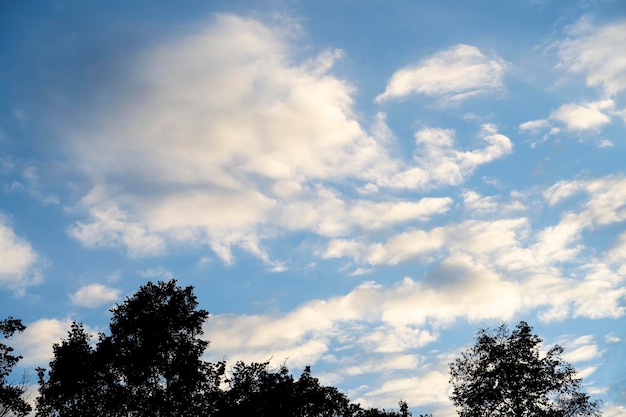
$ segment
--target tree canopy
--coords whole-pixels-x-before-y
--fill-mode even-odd
[[[475,344],[462,353],[450,366],[451,383],[453,387],[451,399],[458,409],[459,417],[533,417],[537,416],[560,417],[599,416],[600,402],[591,401],[589,396],[581,391],[581,378],[577,377],[575,369],[561,358],[563,347],[556,345],[543,353],[541,337],[532,333],[532,327],[522,321],[511,332],[505,324],[493,330],[485,329],[478,332]]]
[[[201,358],[209,343],[203,338],[202,325],[210,316],[205,310],[199,309],[192,287],[180,288],[174,279],[168,282],[149,283],[141,287],[138,292],[113,308],[109,335],[100,334],[97,343],[91,343],[91,337],[80,323],[73,323],[66,339],[53,347],[54,356],[47,369],[38,369],[40,395],[37,400],[37,416],[44,417],[112,416],[205,417],[270,417],[410,417],[406,403],[400,403],[400,413],[372,408],[366,409],[352,402],[336,388],[322,385],[307,366],[297,380],[292,376],[285,365],[273,371],[267,363],[251,363],[237,362],[228,372],[226,362],[208,363]]]

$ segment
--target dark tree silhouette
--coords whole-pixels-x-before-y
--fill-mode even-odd
[[[460,357],[450,364],[451,383],[453,387],[451,399],[457,407],[460,417],[533,417],[537,416],[556,417],[599,416],[600,402],[591,401],[589,396],[581,391],[581,379],[576,377],[576,371],[572,366],[561,359],[563,348],[557,345],[542,354],[541,347],[542,340],[539,336],[532,334],[532,328],[522,320],[511,333],[505,324],[493,330],[485,329],[478,332],[475,344],[462,353]]]
[[[22,357],[18,355],[13,354],[14,349],[7,345],[0,343],[0,416],[5,416],[11,413],[16,416],[20,417],[25,416],[31,411],[31,406],[23,399],[24,391],[23,384],[11,384],[8,379],[13,369]],[[17,332],[23,332],[26,327],[22,324],[21,320],[8,317],[0,322],[0,333],[4,338],[8,338]]]
[[[122,406],[122,413],[137,416],[187,416],[199,414],[200,399],[207,390],[207,365],[200,359],[209,343],[202,339],[202,326],[208,317],[208,312],[198,308],[198,303],[191,286],[184,288],[178,286],[175,279],[168,282],[149,283],[141,287],[137,293],[111,310],[113,314],[110,326],[110,336],[101,338],[98,348],[103,354],[103,360],[109,363],[118,385],[116,402]]]
[[[297,381],[284,365],[274,372],[269,369],[269,362],[246,364],[242,362],[237,362],[231,371],[230,376],[227,380],[229,387],[220,399],[215,417],[246,417],[251,416],[264,417],[407,417],[411,415],[405,402],[400,403],[401,413],[376,409],[364,409],[358,404],[351,403],[347,396],[334,387],[325,386],[320,384],[319,380],[311,375],[311,369],[307,366]]]
[[[37,417],[52,416],[75,417],[103,414],[106,408],[105,398],[107,366],[98,361],[97,354],[90,344],[90,335],[86,333],[82,324],[74,322],[68,334],[68,338],[60,343],[53,345],[53,360],[49,363],[50,368],[47,375],[45,369],[41,368],[37,369],[39,384],[39,396],[37,400]]]
[[[227,375],[225,362],[206,363],[201,358],[209,343],[202,339],[202,325],[208,317],[207,311],[199,309],[192,287],[180,288],[174,280],[167,282],[149,283],[141,287],[138,292],[111,310],[110,335],[100,334],[97,344],[90,343],[91,337],[80,323],[73,323],[66,340],[53,346],[54,355],[48,370],[38,369],[40,395],[37,401],[37,417],[72,417],[87,416],[110,417],[179,417],[403,417],[411,415],[405,402],[400,402],[400,412],[364,408],[353,403],[337,388],[323,385],[312,374],[308,366],[297,380],[289,372],[286,366],[270,371],[268,363],[251,363],[237,362]]]
[[[161,416],[166,417],[210,415],[205,402],[217,390],[218,378],[214,375],[221,368],[206,363],[200,359],[209,342],[202,339],[202,326],[209,314],[204,310],[200,310],[192,287],[182,288],[173,280],[168,282],[148,283],[122,304],[113,307],[109,336],[101,334],[95,349],[89,343],[90,338],[81,324],[74,323],[66,340],[54,346],[54,355],[47,377],[44,369],[38,369],[40,393],[37,403],[37,415],[67,417],[92,415],[109,416]]]

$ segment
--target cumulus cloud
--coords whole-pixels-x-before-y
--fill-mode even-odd
[[[550,118],[563,123],[568,130],[584,130],[597,129],[609,123],[611,119],[609,112],[614,108],[614,104],[613,100],[608,99],[599,101],[579,104],[564,104],[550,114]]]
[[[455,104],[474,96],[487,94],[503,89],[502,78],[507,67],[507,63],[495,53],[487,54],[482,52],[475,46],[461,44],[438,52],[414,64],[398,70],[391,77],[384,92],[375,98],[377,102],[405,97],[412,94],[421,94],[437,98],[440,104],[448,105]]]
[[[43,318],[26,325],[26,330],[22,333],[16,334],[12,339],[12,343],[18,353],[24,357],[20,363],[33,366],[47,366],[53,355],[53,344],[60,343],[63,338],[66,338],[72,322],[68,319],[63,320]]]
[[[390,379],[383,383],[381,387],[366,393],[363,397],[359,397],[356,401],[361,403],[370,405],[379,404],[396,404],[399,398],[410,399],[411,402],[422,405],[435,405],[443,408],[437,411],[437,415],[448,416],[455,415],[448,398],[451,393],[449,385],[449,374],[445,371],[431,371],[412,377]]]
[[[16,235],[5,216],[0,213],[0,258],[3,260],[0,263],[0,286],[22,291],[26,286],[35,284],[41,280],[41,276],[37,266],[40,261],[40,257],[31,246],[29,242]]]
[[[494,207],[507,205],[499,201],[485,199],[476,193],[468,191],[462,196],[472,212],[484,210],[500,214],[501,218],[486,220],[473,219],[430,228],[406,230],[381,242],[344,238],[332,239],[324,256],[349,258],[358,263],[373,265],[392,264],[417,259],[426,269],[419,279],[407,278],[394,284],[363,283],[344,295],[307,302],[291,311],[276,315],[238,316],[213,316],[206,335],[213,341],[211,355],[220,358],[227,352],[240,357],[268,360],[272,351],[285,356],[273,357],[279,362],[287,356],[297,364],[313,363],[332,364],[334,379],[338,380],[379,368],[354,356],[355,348],[366,346],[371,357],[395,370],[393,377],[384,375],[377,387],[365,387],[354,392],[353,397],[379,404],[394,404],[398,396],[394,381],[409,387],[422,381],[432,370],[420,368],[415,379],[402,373],[408,363],[423,363],[420,357],[437,338],[439,330],[459,320],[480,321],[496,321],[509,320],[518,314],[532,312],[543,322],[557,322],[569,317],[584,317],[592,319],[623,317],[626,313],[623,302],[626,297],[626,275],[619,260],[623,235],[607,254],[591,253],[583,243],[583,231],[625,222],[626,201],[624,176],[615,176],[559,182],[546,190],[542,196],[549,209],[557,207],[576,194],[584,194],[553,224],[535,226],[525,217],[507,217],[507,213]],[[587,335],[568,341],[566,361],[591,363],[603,354],[598,343]],[[445,411],[448,403],[424,399],[420,404],[433,404]],[[592,364],[581,370],[581,375],[590,375],[597,368]],[[395,398],[389,398],[385,387],[392,387]]]
[[[486,143],[486,147],[468,151],[457,150],[454,146],[454,139],[455,133],[452,129],[426,128],[419,131],[415,134],[416,148],[414,155],[414,165],[388,178],[382,178],[378,180],[378,185],[396,188],[423,189],[430,189],[443,186],[459,185],[480,166],[500,158],[510,153],[514,146],[509,138],[499,133],[496,126],[492,124],[483,124],[478,135],[481,141]]]
[[[369,132],[352,110],[353,86],[329,73],[335,60],[340,59],[343,52],[330,50],[301,63],[292,59],[293,40],[285,32],[255,20],[218,14],[207,28],[178,38],[140,55],[129,76],[142,88],[116,96],[119,102],[95,115],[89,129],[66,132],[72,154],[93,184],[75,207],[85,215],[69,228],[69,234],[87,247],[125,247],[130,257],[155,256],[178,244],[209,246],[226,265],[235,262],[234,248],[249,252],[277,271],[286,269],[286,263],[272,258],[265,245],[278,231],[303,231],[334,239],[356,232],[365,234],[413,222],[423,222],[449,210],[452,200],[448,197],[413,200],[380,197],[385,192],[404,188],[429,189],[464,182],[477,168],[511,152],[512,142],[492,125],[483,125],[478,135],[485,147],[462,151],[453,146],[452,130],[428,129],[418,132],[416,154],[410,163],[391,155],[393,136],[383,113],[377,114]],[[471,47],[461,46],[447,52],[458,56],[471,75],[498,64]],[[483,89],[486,79],[477,83]],[[348,189],[358,193],[338,191]]]
[[[626,63],[623,58],[623,46],[626,42],[626,20],[621,20],[601,26],[595,25],[586,17],[570,28],[566,39],[556,44],[561,59],[560,66],[570,71],[585,73],[587,85],[601,87],[605,93],[611,95],[626,89]]]
[[[588,18],[584,18],[568,28],[565,39],[552,45],[557,50],[560,59],[558,67],[571,72],[585,74],[587,86],[600,88],[602,96],[601,100],[566,103],[553,110],[547,118],[524,122],[518,126],[521,131],[533,134],[543,132],[543,141],[560,132],[562,127],[572,132],[596,131],[611,123],[613,117],[624,117],[624,111],[615,109],[614,96],[626,88],[626,63],[622,58],[623,45],[626,41],[626,21],[622,20],[600,26],[596,25]],[[598,141],[599,147],[607,147],[613,144],[607,140]]]
[[[107,287],[101,284],[94,283],[82,287],[72,294],[70,294],[70,298],[75,305],[92,308],[100,306],[104,304],[111,303],[119,298],[121,291],[119,290]]]
[[[520,131],[534,135],[541,133],[543,134],[543,140],[547,140],[551,136],[561,133],[563,129],[570,132],[599,131],[605,126],[611,123],[612,117],[619,114],[615,110],[615,102],[611,99],[604,99],[600,101],[572,103],[566,103],[551,111],[547,119],[532,120],[518,125]],[[598,147],[606,147],[612,145],[610,141],[604,140],[599,142]]]

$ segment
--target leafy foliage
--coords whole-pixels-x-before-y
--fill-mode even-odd
[[[576,377],[576,371],[572,366],[561,359],[563,348],[557,345],[542,354],[541,346],[542,340],[539,336],[532,334],[532,329],[526,322],[520,322],[511,333],[504,324],[494,330],[482,330],[478,333],[475,345],[467,349],[460,357],[450,364],[451,383],[454,387],[451,399],[458,408],[460,417],[498,417],[502,416],[525,417],[543,416],[556,417],[599,416],[599,402],[591,401],[589,396],[581,392],[581,379]]]
[[[0,417],[12,414],[19,417],[27,415],[31,410],[31,406],[23,399],[24,387],[20,385],[14,385],[9,382],[8,379],[13,369],[22,357],[13,354],[14,349],[7,345],[0,343]],[[23,332],[26,327],[22,324],[21,320],[8,317],[0,322],[0,333],[4,338],[8,338],[17,332]]]

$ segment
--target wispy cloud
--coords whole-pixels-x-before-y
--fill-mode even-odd
[[[421,94],[436,98],[439,104],[446,105],[453,105],[472,97],[496,92],[504,88],[502,79],[508,65],[504,60],[494,53],[486,54],[482,52],[475,46],[460,44],[447,49],[439,51],[432,55],[423,59],[415,64],[399,69],[391,77],[384,92],[376,97],[376,102],[382,102],[387,100],[403,98],[413,94]]]
[[[597,26],[588,18],[584,18],[569,28],[568,35],[566,39],[556,44],[561,59],[560,66],[570,71],[585,73],[587,85],[602,88],[606,94],[612,95],[626,89],[626,63],[623,58],[623,48],[626,43],[626,21],[621,20],[602,26]]]

